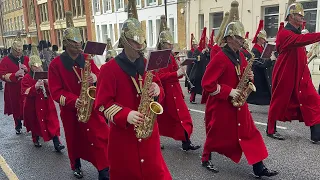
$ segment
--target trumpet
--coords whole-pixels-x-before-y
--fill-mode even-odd
[[[186,81],[187,81],[190,87],[190,90],[194,88],[195,87],[190,80],[189,76],[187,75],[186,71],[183,71],[183,75],[186,77]],[[175,59],[177,64],[178,64],[179,68],[181,67],[181,64],[178,59],[181,57],[183,59],[187,58],[186,57],[185,55],[177,55],[179,56],[174,56]]]

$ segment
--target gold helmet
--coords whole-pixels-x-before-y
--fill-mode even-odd
[[[82,42],[82,37],[79,28],[74,27],[73,21],[73,17],[72,12],[68,11],[67,11],[65,15],[66,15],[66,28],[63,33],[63,40],[68,41],[66,40],[71,40],[78,43]]]
[[[241,36],[239,37],[245,38],[245,32],[243,24],[241,22],[237,20],[237,21],[232,22],[227,25],[224,35],[224,38],[228,36],[233,36],[231,37],[237,36]]]
[[[36,66],[34,67],[38,67],[42,66],[42,62],[39,56],[39,53],[37,49],[37,46],[33,44],[31,48],[31,54],[32,54],[29,59],[30,59],[28,65],[29,63],[29,67]]]
[[[165,43],[171,44],[171,46],[174,42],[174,40],[171,34],[171,33],[167,27],[166,16],[164,15],[162,15],[161,18],[160,30],[159,31],[160,33],[158,38],[157,49],[161,49],[161,46]]]
[[[117,54],[117,53],[113,48],[111,41],[111,40],[109,37],[107,40],[107,58],[111,58],[116,56]]]
[[[288,16],[291,14],[299,14],[303,16],[304,16],[304,12],[303,5],[300,3],[294,1],[296,0],[289,0],[287,9],[285,15],[285,20],[288,21]]]
[[[128,19],[123,23],[120,37],[118,47],[120,48],[124,48],[124,44],[128,44],[127,38],[128,39],[130,39],[141,45],[143,45],[142,49],[138,49],[138,50],[142,50],[146,48],[146,44],[145,33],[142,29],[141,27],[141,23],[139,22],[137,13],[136,4],[136,0],[128,0],[128,8],[127,6],[128,14]]]
[[[239,20],[239,9],[238,11],[239,3],[237,1],[233,1],[231,4],[231,8],[230,9],[229,14],[225,14],[225,18],[222,20],[226,22],[222,22],[218,36],[217,42],[220,47],[224,42],[225,44],[224,36],[226,29],[227,25],[232,22],[238,20]]]
[[[265,30],[263,29],[264,27],[264,20],[260,20],[259,25],[254,38],[253,37],[252,43],[257,43],[257,39],[260,38],[262,38],[266,40],[267,38],[267,34]]]
[[[23,50],[23,42],[21,40],[21,32],[18,32],[17,35],[14,40],[12,45],[12,49],[19,53],[21,53]]]

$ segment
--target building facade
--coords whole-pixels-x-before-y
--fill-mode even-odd
[[[100,42],[106,42],[106,38],[111,38],[113,44],[117,44],[120,34],[123,22],[127,19],[126,7],[129,1],[125,0],[92,0],[93,13],[95,25],[96,33],[96,40]],[[160,22],[160,16],[165,14],[164,0],[137,0],[137,8],[139,19],[146,34],[147,45],[149,49],[155,48],[159,32]],[[185,13],[184,15],[185,2],[180,0],[167,0],[167,23],[169,28],[172,33],[174,38],[174,42],[177,49],[182,49],[186,47],[185,24]]]
[[[240,21],[244,24],[245,30],[249,32],[249,38],[251,41],[254,36],[260,20],[264,20],[264,28],[268,34],[267,40],[274,43],[280,22],[284,22],[285,14],[288,0],[238,0],[239,6]],[[190,34],[193,33],[198,41],[203,28],[207,26],[207,34],[210,34],[212,29],[214,29],[216,34],[218,33],[223,17],[224,12],[229,11],[232,0],[188,0],[187,5],[187,13],[188,15],[186,25],[187,23],[187,42],[190,42]],[[305,12],[306,28],[311,32],[319,32],[320,28],[319,18],[320,0],[297,0],[297,2],[301,2],[304,7]],[[320,79],[320,59],[316,59],[309,64],[309,68],[313,76],[314,83],[318,86]],[[190,43],[186,44],[190,49]],[[311,47],[307,46],[307,50]]]
[[[3,46],[7,48],[11,47],[12,43],[18,32],[21,32],[21,38],[24,43],[27,43],[26,33],[25,29],[24,18],[23,7],[22,0],[2,0],[1,3],[1,26],[2,34]]]
[[[41,40],[45,40],[50,41],[52,45],[58,45],[59,49],[62,50],[62,39],[63,31],[66,27],[65,18],[65,11],[72,11],[74,18],[73,18],[75,27],[79,27],[81,32],[82,36],[84,42],[92,39],[93,26],[91,20],[92,16],[92,12],[91,6],[87,6],[87,4],[91,4],[91,0],[23,0],[24,13],[26,30],[27,33],[28,43],[32,43],[37,44]]]

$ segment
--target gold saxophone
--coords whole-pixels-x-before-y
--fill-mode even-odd
[[[148,95],[148,91],[152,84],[153,76],[152,72],[151,71],[147,71],[143,87],[141,90],[142,91],[140,103],[137,111],[144,115],[144,123],[138,126],[135,126],[134,130],[136,131],[136,137],[144,139],[150,137],[152,134],[155,120],[156,120],[157,115],[162,114],[163,112],[163,108],[159,103],[154,101],[154,98]]]
[[[79,100],[83,102],[83,106],[77,109],[77,114],[79,123],[80,122],[87,123],[91,115],[92,110],[93,106],[93,103],[95,99],[96,87],[94,86],[90,86],[90,84],[87,80],[87,79],[91,74],[91,69],[90,56],[88,55],[89,56],[85,59],[85,63],[84,68],[81,75],[82,82],[81,86],[81,90],[79,98]]]
[[[232,99],[231,101],[234,107],[239,107],[243,106],[251,92],[256,92],[256,88],[254,84],[249,80],[248,75],[252,70],[252,66],[254,61],[254,54],[250,51],[248,50],[252,57],[248,60],[248,63],[238,84],[236,88],[236,89],[240,90],[240,95]]]

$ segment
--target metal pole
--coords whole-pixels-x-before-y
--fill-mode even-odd
[[[167,13],[167,0],[164,0],[165,9],[165,13],[166,19],[167,21],[167,16],[168,18]]]
[[[3,26],[4,26],[3,19],[3,11],[2,13],[3,7],[3,1],[0,2],[2,4],[0,4],[1,18],[1,34],[4,48],[5,47],[6,48],[7,47],[6,44],[5,39],[4,41],[3,32],[4,34],[3,29],[4,29]]]

